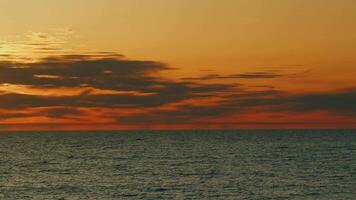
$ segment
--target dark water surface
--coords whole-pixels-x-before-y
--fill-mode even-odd
[[[137,132],[48,132],[36,133],[32,132],[0,133],[0,199],[356,199],[356,130],[312,130],[248,131],[238,131],[169,131],[151,132],[147,131]]]

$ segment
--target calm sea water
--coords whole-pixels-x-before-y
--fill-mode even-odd
[[[0,199],[144,199],[356,199],[356,130],[317,130],[241,131],[169,131],[151,132],[147,131],[137,132],[46,132],[38,133],[32,132],[0,133]]]

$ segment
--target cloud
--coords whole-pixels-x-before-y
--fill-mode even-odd
[[[276,90],[257,91],[241,91],[234,94],[225,96],[222,100],[218,101],[213,105],[204,106],[186,104],[169,110],[158,110],[144,114],[139,114],[118,118],[118,122],[133,124],[153,124],[157,123],[172,124],[194,124],[199,125],[206,124],[206,120],[210,121],[209,124],[224,124],[220,121],[213,120],[222,117],[232,116],[237,117],[247,114],[259,114],[268,113],[270,114],[283,112],[292,114],[303,113],[308,114],[308,113],[321,111],[340,116],[347,116],[352,118],[356,118],[356,89],[350,89],[348,90],[315,94],[308,94],[292,95],[285,92]],[[254,121],[250,124],[259,124],[263,123],[270,124],[282,124],[286,122],[276,122]],[[247,124],[239,119],[233,122],[226,122],[226,124]],[[323,124],[316,118],[315,121],[310,121],[305,123],[311,123]],[[301,124],[305,122],[287,122],[290,124]],[[333,122],[336,123],[346,123],[344,122]]]
[[[190,87],[186,86],[178,87],[167,86],[171,89],[164,88],[160,91],[156,90],[157,93],[150,95],[119,94],[107,94],[101,95],[93,94],[87,94],[75,96],[47,96],[11,93],[0,94],[0,107],[6,109],[21,109],[42,107],[59,106],[81,107],[96,108],[96,107],[103,108],[145,108],[161,106],[167,104],[194,98],[212,96],[220,91],[216,86],[213,91],[210,86]]]
[[[96,88],[103,89],[130,90],[138,85],[156,84],[160,84],[160,80],[148,77],[149,74],[163,70],[172,69],[160,63],[149,61],[141,61],[118,59],[121,57],[111,57],[100,55],[64,55],[62,56],[48,57],[42,60],[33,63],[17,62],[12,62],[6,61],[0,62],[0,83],[24,85],[43,88],[50,87],[78,87],[84,85],[90,86]]]
[[[280,104],[280,101],[284,101],[292,110],[300,112],[311,111],[327,111],[343,115],[350,115],[356,117],[356,88],[353,88],[340,91],[324,93],[320,93],[297,95],[293,95],[289,97],[284,97],[277,101],[271,101],[270,104]]]
[[[163,70],[172,70],[175,69],[159,62],[140,60],[129,60],[120,55],[105,53],[107,54],[100,54],[58,55],[44,58],[35,62],[11,61],[0,61],[0,83],[9,87],[20,86],[30,91],[26,93],[14,90],[7,90],[0,93],[0,108],[4,109],[13,110],[55,107],[64,107],[69,109],[62,109],[46,110],[47,114],[41,113],[45,116],[53,118],[59,118],[63,117],[63,113],[70,114],[78,114],[76,108],[105,108],[118,109],[125,108],[138,109],[153,108],[188,100],[200,98],[206,98],[218,96],[222,93],[231,92],[238,85],[220,83],[214,84],[202,84],[197,82],[187,81],[175,81],[154,75]],[[46,95],[43,93],[33,92],[39,90],[45,92],[50,89],[57,89],[62,91],[62,95]],[[82,93],[67,95],[65,92],[74,88],[81,89]],[[106,93],[103,91],[112,91]],[[95,89],[96,93],[92,92]]]
[[[68,107],[60,107],[56,108],[50,108],[43,111],[38,114],[42,115],[52,118],[72,118],[76,116],[85,114],[86,112],[80,110],[76,108]]]
[[[33,117],[34,115],[30,113],[16,112],[15,113],[7,112],[2,111],[0,114],[0,118],[1,120],[6,119],[16,118],[20,118]]]
[[[14,90],[1,91],[0,96],[0,108],[10,111],[1,115],[0,119],[22,118],[40,116],[56,119],[65,119],[82,116],[84,109],[110,109],[114,111],[121,109],[130,109],[134,110],[141,109],[141,112],[123,116],[119,112],[112,112],[115,114],[100,113],[103,117],[115,120],[119,123],[135,124],[162,123],[168,124],[197,123],[203,119],[210,119],[228,116],[237,116],[248,113],[256,112],[303,112],[324,111],[340,115],[355,116],[356,90],[351,90],[323,93],[293,95],[272,87],[260,87],[257,91],[244,88],[241,84],[223,83],[203,83],[199,80],[212,79],[241,78],[246,79],[266,79],[287,76],[280,74],[262,72],[228,75],[230,76],[211,75],[197,79],[171,80],[157,75],[160,71],[176,69],[159,62],[143,60],[130,60],[118,54],[105,52],[104,54],[70,54],[51,56],[43,58],[34,62],[14,61],[0,61],[0,84],[25,87],[31,92],[24,93]],[[47,95],[30,91],[36,89],[44,92],[50,89],[58,89],[63,94],[53,95]],[[66,95],[66,91],[74,88],[81,89],[81,93]],[[198,102],[203,99],[210,99],[210,104],[198,104],[189,102]],[[25,113],[16,113],[17,110],[31,110],[40,109],[40,111]],[[168,109],[164,107],[175,105]],[[108,91],[106,92],[92,92],[95,91]]]
[[[70,107],[47,107],[49,108],[29,109],[31,110],[21,111],[14,110],[10,111],[9,110],[5,111],[3,109],[0,115],[0,119],[24,118],[39,117],[46,117],[60,119],[58,118],[65,119],[72,119],[76,118],[76,116],[85,114],[86,112],[80,110],[76,108]]]
[[[221,75],[217,73],[212,73],[198,77],[188,77],[182,78],[182,80],[193,81],[205,81],[214,80],[235,79],[259,79],[263,80],[266,79],[287,78],[295,78],[302,77],[309,73],[312,70],[298,69],[293,69],[287,66],[284,66],[284,68],[272,68],[264,67],[264,70],[242,73],[238,73],[226,75]],[[203,72],[213,72],[210,70],[206,71],[205,69],[204,71],[200,70]]]
[[[14,40],[6,41],[0,41],[0,49],[2,49],[1,53],[0,58],[10,60],[20,60],[26,61],[36,59],[45,55],[55,55],[61,52],[72,51],[74,50],[69,50],[64,47],[68,44],[69,36],[74,32],[67,28],[68,29],[58,29],[50,31],[50,33],[28,31],[25,35],[21,37],[17,37],[17,40],[13,41]]]
[[[251,92],[246,94],[244,98],[238,95],[232,95],[228,97],[221,102],[222,105],[227,105],[231,107],[235,107],[242,108],[246,109],[254,107],[260,107],[262,106],[268,109],[268,111],[273,112],[281,111],[288,112],[304,112],[323,111],[339,115],[347,115],[351,116],[356,117],[356,106],[354,102],[356,102],[356,89],[354,88],[342,90],[319,93],[296,94],[290,94],[286,92],[276,90],[272,90],[259,92]]]
[[[272,113],[276,112],[305,113],[320,111],[327,112],[337,115],[356,117],[356,89],[352,89],[325,93],[303,94],[296,95],[280,90],[275,86],[268,85],[268,79],[285,78],[296,78],[307,73],[282,73],[278,71],[259,71],[226,75],[221,75],[214,73],[199,77],[189,77],[178,80],[166,78],[158,75],[163,71],[172,71],[177,69],[160,62],[147,60],[136,60],[128,59],[120,54],[109,52],[58,53],[57,49],[53,46],[61,43],[57,39],[42,33],[33,33],[31,37],[31,43],[27,43],[31,48],[52,51],[57,51],[55,54],[32,60],[27,60],[11,54],[0,55],[0,84],[3,91],[0,90],[0,120],[21,119],[36,117],[44,117],[52,119],[67,119],[79,120],[87,114],[87,110],[95,111],[98,116],[118,124],[204,124],[206,119],[212,120],[228,116],[237,117],[247,114]],[[267,82],[253,88],[239,83],[231,83],[225,79],[256,79]],[[55,95],[47,93],[54,89],[59,93]],[[204,82],[213,79],[214,83]],[[120,113],[124,109],[128,114]],[[79,90],[80,92],[69,92],[73,90]],[[25,87],[26,91],[18,90]],[[217,121],[211,123],[222,123]]]
[[[210,74],[204,76],[198,77],[188,77],[181,79],[184,80],[199,81],[210,80],[229,79],[271,79],[275,78],[292,77],[292,75],[290,74],[281,74],[273,72],[250,72],[248,73],[241,73],[228,75]]]

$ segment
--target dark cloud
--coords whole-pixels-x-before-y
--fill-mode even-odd
[[[229,79],[267,79],[284,77],[288,77],[289,75],[284,74],[280,74],[271,72],[253,72],[249,73],[243,73],[227,75],[211,74],[199,77],[193,77],[183,78],[183,80],[195,80],[193,81],[202,80],[210,80]]]
[[[224,95],[222,99],[211,105],[191,105],[187,104],[179,106],[174,109],[166,110],[157,110],[153,112],[150,112],[144,115],[140,114],[127,117],[118,118],[119,123],[140,124],[150,124],[154,123],[173,124],[205,124],[200,120],[205,119],[212,119],[220,117],[229,116],[238,116],[239,114],[243,114],[248,113],[249,109],[255,106],[251,105],[247,105],[246,103],[252,101],[259,101],[263,102],[263,99],[268,98],[273,98],[284,92],[276,90],[256,91],[252,91],[236,90],[230,94]]]
[[[340,114],[345,115],[349,115],[356,116],[356,89],[349,89],[347,90],[334,92],[330,93],[310,94],[294,96],[288,97],[282,100],[286,101],[290,107],[294,108],[294,110],[301,112],[313,110],[322,110]]]
[[[118,114],[97,113],[107,118],[113,119],[125,124],[148,124],[152,123],[159,124],[195,124],[206,118],[210,119],[227,116],[235,116],[246,113],[252,112],[298,112],[325,111],[340,115],[356,116],[356,89],[328,93],[292,95],[268,85],[259,86],[258,91],[243,89],[242,85],[229,83],[202,83],[201,80],[240,79],[269,79],[283,77],[294,77],[294,74],[282,74],[275,72],[263,72],[243,73],[223,76],[216,74],[195,78],[186,78],[182,80],[171,80],[156,75],[161,71],[175,69],[159,62],[140,60],[129,60],[118,54],[104,53],[95,54],[78,54],[47,57],[36,62],[10,61],[0,61],[0,84],[19,85],[43,90],[57,88],[81,88],[81,93],[77,95],[59,95],[51,96],[39,94],[31,94],[0,92],[0,109],[9,111],[0,115],[0,119],[21,118],[40,116],[44,116],[52,118],[75,118],[85,114],[84,110],[89,108],[94,109],[110,108],[114,111],[121,109],[149,109],[146,114],[134,114],[124,117]],[[196,100],[202,98],[215,98],[214,103],[207,105],[200,105],[185,103],[189,100]],[[165,111],[162,106],[177,104],[181,105]],[[95,93],[94,90],[98,91],[109,90],[109,93]],[[20,110],[32,110],[32,112],[15,112]]]
[[[163,70],[171,70],[174,69],[158,62],[148,61],[126,60],[122,56],[113,54],[107,55],[99,54],[95,55],[91,54],[85,54],[81,55],[68,55],[49,57],[33,63],[17,62],[6,61],[0,62],[0,83],[5,84],[20,85],[32,88],[48,89],[53,88],[82,88],[81,95],[69,96],[60,95],[52,96],[47,96],[35,94],[4,93],[0,94],[0,108],[7,109],[19,109],[49,107],[61,106],[66,107],[109,108],[141,108],[156,107],[189,99],[216,96],[226,92],[232,91],[236,85],[226,84],[202,84],[190,81],[176,81],[163,78],[154,75]],[[100,90],[104,89],[112,91],[112,94],[93,94],[92,89]],[[133,93],[117,93],[116,92],[126,92],[135,92]]]
[[[4,119],[19,118],[32,117],[35,116],[31,113],[20,113],[22,112],[14,113],[9,112],[5,113],[3,112],[1,113],[0,114],[0,119]]]
[[[241,95],[232,95],[227,98],[221,102],[224,105],[228,105],[233,107],[246,108],[256,107],[263,106],[268,107],[269,111],[303,112],[318,111],[325,111],[336,114],[356,116],[356,89],[348,89],[348,90],[320,93],[306,94],[292,95],[282,91],[274,90],[270,90],[259,92],[252,92],[245,94],[244,98],[241,98]]]
[[[241,73],[226,75],[222,75],[214,73],[206,75],[199,77],[190,77],[182,78],[182,80],[199,81],[215,80],[224,79],[264,79],[285,78],[294,78],[305,75],[306,74],[310,72],[310,70],[298,72],[290,73],[282,73],[280,72],[284,70],[270,70],[266,71],[259,71],[255,72]]]
[[[68,107],[60,107],[58,108],[50,108],[43,111],[39,113],[40,115],[45,116],[52,118],[74,118],[79,115],[79,116],[84,114],[87,113],[76,108]]]
[[[0,62],[0,83],[5,83],[25,85],[42,88],[51,87],[78,87],[84,85],[100,89],[130,90],[136,85],[159,84],[159,80],[147,76],[150,74],[163,70],[172,69],[163,64],[149,61],[122,60],[118,58],[114,58],[110,57],[100,58],[101,55],[67,55],[63,56],[49,57],[38,62],[33,63],[13,62]],[[54,76],[58,77],[57,79],[47,78],[44,76]]]
[[[76,108],[70,107],[56,107],[54,108],[44,108],[23,112],[25,111],[17,111],[13,112],[9,111],[0,113],[0,119],[24,118],[33,117],[43,117],[43,116],[51,118],[56,118],[56,119],[60,118],[64,119],[65,118],[69,118],[74,119],[72,118],[77,118],[78,115],[82,115],[87,113]]]
[[[316,111],[325,111],[333,114],[347,116],[356,117],[356,89],[351,89],[349,90],[317,94],[313,94],[291,95],[285,92],[276,90],[269,90],[257,92],[241,92],[231,95],[226,96],[223,100],[219,101],[216,105],[202,106],[184,105],[172,110],[160,110],[142,115],[135,115],[118,119],[119,122],[134,124],[149,124],[153,123],[176,124],[205,124],[200,119],[212,119],[227,116],[237,116],[248,113],[268,113],[278,112],[301,113],[306,113]],[[253,124],[264,123],[262,122],[253,122]],[[299,123],[304,123],[302,122],[295,122],[294,124]],[[235,124],[240,124],[237,120]],[[294,122],[288,122],[290,125]],[[317,122],[309,122],[313,124]],[[256,107],[258,111],[256,112]]]

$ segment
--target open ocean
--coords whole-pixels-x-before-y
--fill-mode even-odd
[[[356,130],[236,130],[232,131],[129,131],[95,132],[0,132],[0,199],[152,199],[334,199],[356,199]]]

